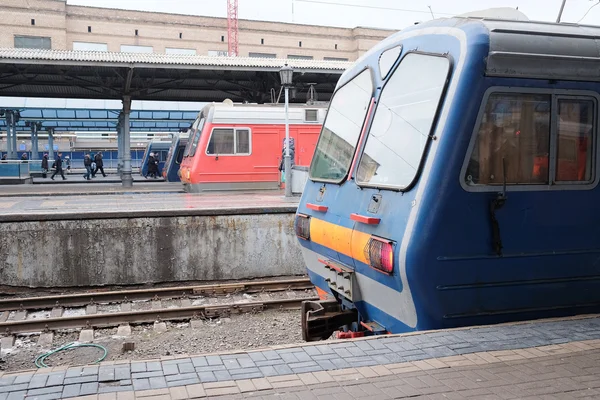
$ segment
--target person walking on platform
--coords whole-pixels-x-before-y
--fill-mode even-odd
[[[71,161],[69,156],[65,156],[65,162],[66,166],[67,174],[70,174],[71,172]]]
[[[47,178],[47,174],[49,169],[48,156],[48,154],[44,154],[41,162],[42,176],[43,178]]]
[[[92,160],[90,155],[88,154],[86,154],[84,158],[84,166],[86,169],[86,173],[82,176],[87,180],[91,180],[92,168]]]
[[[98,170],[102,172],[103,177],[105,177],[107,176],[104,171],[103,168],[103,163],[102,154],[103,153],[99,152],[95,155],[94,160],[96,164],[96,170],[94,174],[98,172]]]
[[[59,152],[58,152],[55,160],[54,165],[56,169],[51,177],[52,181],[54,178],[59,172],[64,181],[65,179],[66,181],[63,170],[62,165],[63,161],[61,157],[63,153]]]
[[[149,174],[151,178],[156,178],[157,168],[156,159],[155,161],[154,153],[150,153],[149,155],[147,167],[147,172],[145,176],[145,178],[147,178]]]

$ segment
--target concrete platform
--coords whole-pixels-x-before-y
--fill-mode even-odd
[[[93,366],[64,368],[60,367],[0,375],[0,399],[22,398],[51,399],[72,397],[90,399],[150,399],[220,398],[235,399],[250,398],[273,399],[465,399],[547,399],[600,398],[600,317],[589,317],[552,320],[438,331],[343,341],[302,344],[245,352],[168,357],[159,360],[108,362]]]
[[[148,283],[242,279],[304,274],[306,271],[294,231],[294,216],[299,198],[287,201],[281,193],[213,193],[209,194],[163,193],[88,195],[65,197],[0,197],[0,281],[4,285],[20,287],[64,287],[141,284]]]
[[[115,194],[163,193],[184,193],[182,184],[177,182],[155,182],[135,181],[132,188],[124,188],[120,182],[116,183],[112,183],[101,180],[100,181],[94,180],[89,182],[83,181],[75,181],[67,180],[72,184],[66,185],[59,181],[48,181],[43,184],[29,185],[6,185],[0,186],[0,198],[4,197],[63,196],[98,195]]]

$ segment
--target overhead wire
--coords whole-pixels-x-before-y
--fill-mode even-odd
[[[590,7],[579,21],[576,22],[579,23],[588,15],[588,14],[593,8],[599,4],[600,4],[600,1],[597,2]]]

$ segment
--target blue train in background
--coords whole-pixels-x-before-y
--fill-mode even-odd
[[[169,182],[180,182],[179,169],[183,158],[183,154],[188,142],[189,132],[174,135],[166,158],[165,165],[162,171],[162,175],[165,180]]]
[[[171,145],[171,138],[163,138],[150,141],[147,145],[140,164],[140,175],[145,176],[148,174],[148,162],[150,154],[154,154],[155,158],[157,157],[159,162],[158,169],[158,176],[162,176],[162,172],[165,166],[165,162]]]
[[[532,22],[516,10],[513,15],[496,19],[474,15],[429,21],[399,32],[375,46],[340,77],[326,117],[295,220],[295,228],[311,280],[317,287],[322,300],[305,302],[302,308],[302,331],[305,341],[325,339],[338,330],[355,336],[446,328],[596,312],[600,311],[600,217],[597,206],[600,201],[598,158],[598,117],[600,97],[600,51],[597,43],[600,27]]]

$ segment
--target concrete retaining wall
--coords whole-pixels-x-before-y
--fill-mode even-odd
[[[238,279],[302,274],[306,272],[293,227],[294,213],[280,213],[278,214],[133,218],[15,222],[0,222],[0,285],[39,287],[116,285],[196,280]]]

